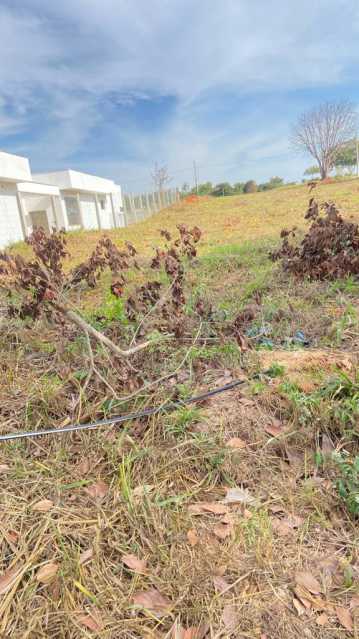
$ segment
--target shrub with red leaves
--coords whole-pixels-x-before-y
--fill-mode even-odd
[[[296,234],[296,229],[281,231],[282,246],[276,251],[269,255],[273,261],[280,260],[284,269],[300,277],[308,277],[312,279],[336,279],[350,275],[359,276],[359,229],[358,225],[343,218],[333,202],[326,202],[319,206],[315,199],[311,198],[304,218],[311,221],[311,226],[299,245],[290,242],[290,237],[294,238]]]

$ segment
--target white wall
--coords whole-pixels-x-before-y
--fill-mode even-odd
[[[6,183],[0,183],[0,249],[4,249],[8,245],[23,239],[23,234],[19,209],[17,199],[16,187]]]
[[[19,181],[30,181],[32,180],[29,162],[27,158],[3,152],[0,152],[0,180]]]
[[[95,197],[91,194],[81,193],[80,196],[81,218],[82,216],[83,225],[85,229],[98,229],[98,223],[96,210]]]
[[[101,225],[101,229],[105,229],[104,230],[113,228],[114,225],[111,199],[109,195],[97,195],[98,203],[98,207]],[[101,204],[104,203],[105,208],[103,210]]]
[[[120,185],[115,184],[115,189],[111,195],[114,208],[115,216],[115,221],[116,227],[124,227],[126,223],[125,219],[125,215],[123,209],[122,193]]]
[[[61,171],[46,173],[35,174],[34,177],[38,181],[57,186],[62,190],[71,190],[82,191],[102,193],[110,193],[114,187],[114,182],[111,180],[97,176],[72,170],[64,170],[66,171]]]

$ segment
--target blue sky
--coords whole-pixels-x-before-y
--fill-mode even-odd
[[[359,99],[358,73],[359,53],[359,3],[355,0],[300,0],[160,0],[2,0],[0,8],[0,149],[30,157],[33,172],[69,168],[78,169],[112,178],[132,191],[151,187],[150,173],[154,163],[167,164],[174,186],[193,181],[192,160],[198,163],[200,181],[241,181],[252,178],[261,181],[278,174],[288,180],[301,179],[304,168],[313,162],[293,153],[288,142],[291,125],[300,113],[324,100],[349,99],[357,106]]]

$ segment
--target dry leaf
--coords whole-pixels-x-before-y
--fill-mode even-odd
[[[303,519],[298,516],[290,516],[281,519],[279,518],[272,518],[272,526],[275,531],[281,536],[285,536],[292,533],[294,529],[298,528],[299,526],[303,524]]]
[[[91,497],[95,499],[101,500],[105,497],[108,492],[109,489],[107,484],[101,480],[99,480],[99,481],[85,488],[85,492]]]
[[[284,431],[283,427],[279,427],[278,425],[272,424],[267,424],[264,428],[265,432],[269,434],[274,437],[276,437],[282,434]]]
[[[0,473],[5,473],[9,471],[10,469],[9,465],[7,464],[0,464]]]
[[[214,576],[213,579],[213,583],[215,588],[220,594],[227,590],[229,586],[228,582],[222,577],[220,576]]]
[[[302,586],[306,589],[313,594],[319,594],[323,591],[318,581],[311,573],[307,572],[300,572],[295,575],[295,581],[298,585]]]
[[[9,539],[12,543],[16,543],[19,539],[20,535],[14,530],[9,530],[7,533],[7,535]]]
[[[253,505],[257,503],[256,499],[250,495],[249,490],[238,487],[234,488],[228,488],[226,491],[226,495],[224,501],[227,504],[235,504],[239,503],[246,504],[251,504]]]
[[[272,526],[274,530],[278,535],[282,536],[286,536],[289,534],[293,533],[293,528],[285,521],[287,520],[276,518],[272,518]]]
[[[149,494],[153,489],[155,485],[145,484],[143,485],[139,485],[134,488],[133,492],[133,496],[137,498],[142,498],[145,494]]]
[[[329,620],[327,615],[325,613],[321,613],[316,619],[316,624],[320,626],[323,626],[327,624]]]
[[[49,562],[40,568],[37,573],[36,577],[37,581],[42,582],[40,583],[46,584],[50,583],[57,574],[60,565],[54,562]]]
[[[254,401],[250,399],[245,397],[241,397],[238,401],[244,406],[251,406],[255,405],[255,403]]]
[[[135,555],[131,554],[126,554],[122,556],[122,560],[125,565],[132,570],[137,573],[142,573],[142,574],[147,572],[147,564],[146,560],[142,560],[136,557]]]
[[[225,539],[232,534],[233,526],[231,523],[227,523],[223,521],[214,526],[213,531],[213,532],[219,539],[223,540]]]
[[[294,589],[296,595],[306,608],[313,608],[316,610],[324,610],[328,609],[328,602],[324,601],[321,597],[312,595],[307,589],[302,586],[297,585]]]
[[[198,544],[199,538],[195,529],[189,529],[187,532],[187,538],[189,545],[191,545],[193,547]]]
[[[356,608],[359,607],[359,595],[355,595],[351,598],[349,606],[351,610]]]
[[[347,630],[350,632],[352,632],[354,628],[353,621],[351,614],[349,610],[345,608],[337,606],[335,609],[336,615],[340,624]]]
[[[133,602],[135,606],[140,607],[145,612],[147,610],[159,618],[167,615],[170,611],[171,602],[168,598],[163,596],[157,589],[153,588],[146,591],[141,591],[135,594],[133,598]]]
[[[177,624],[172,628],[172,636],[171,634],[172,639],[203,639],[208,632],[209,628],[208,624],[201,624],[196,627],[193,626],[186,629],[182,626]]]
[[[16,566],[9,569],[4,573],[0,577],[0,595],[6,593],[13,585],[16,579],[22,570],[22,566]]]
[[[83,458],[80,462],[77,468],[78,468],[78,472],[80,476],[82,476],[87,475],[91,467],[91,464],[89,459],[87,458]]]
[[[54,504],[51,500],[47,499],[45,499],[38,501],[32,508],[32,510],[39,512],[47,512],[51,509],[53,508]]]
[[[303,605],[307,609],[311,608],[311,597],[312,597],[309,591],[304,588],[297,586],[298,587],[294,588],[294,592],[296,596]]]
[[[79,564],[82,565],[83,565],[93,558],[93,550],[94,549],[90,548],[81,553],[79,559]]]
[[[226,604],[223,609],[221,620],[227,631],[229,635],[235,630],[239,623],[239,616],[235,605],[231,604]]]
[[[306,608],[302,604],[297,598],[293,598],[293,604],[298,614],[298,616],[300,616],[305,613]]]
[[[103,627],[102,622],[92,614],[93,615],[87,614],[82,614],[77,616],[77,620],[80,624],[84,626],[90,630],[97,632],[101,631]]]
[[[235,449],[243,449],[245,446],[246,448],[246,442],[243,440],[237,437],[233,437],[226,442],[226,446]]]
[[[198,502],[193,504],[188,507],[189,512],[194,515],[200,515],[204,513],[210,513],[218,515],[222,515],[227,513],[228,509],[224,504],[217,502]]]

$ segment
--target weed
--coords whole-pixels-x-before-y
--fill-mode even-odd
[[[339,471],[339,475],[336,481],[336,485],[339,495],[343,499],[350,514],[354,516],[359,516],[359,455],[353,458],[343,453],[341,454],[337,454],[333,457],[336,463]]]
[[[268,376],[272,378],[281,377],[283,377],[285,372],[285,367],[277,362],[273,362],[269,369],[266,370],[265,373]]]

